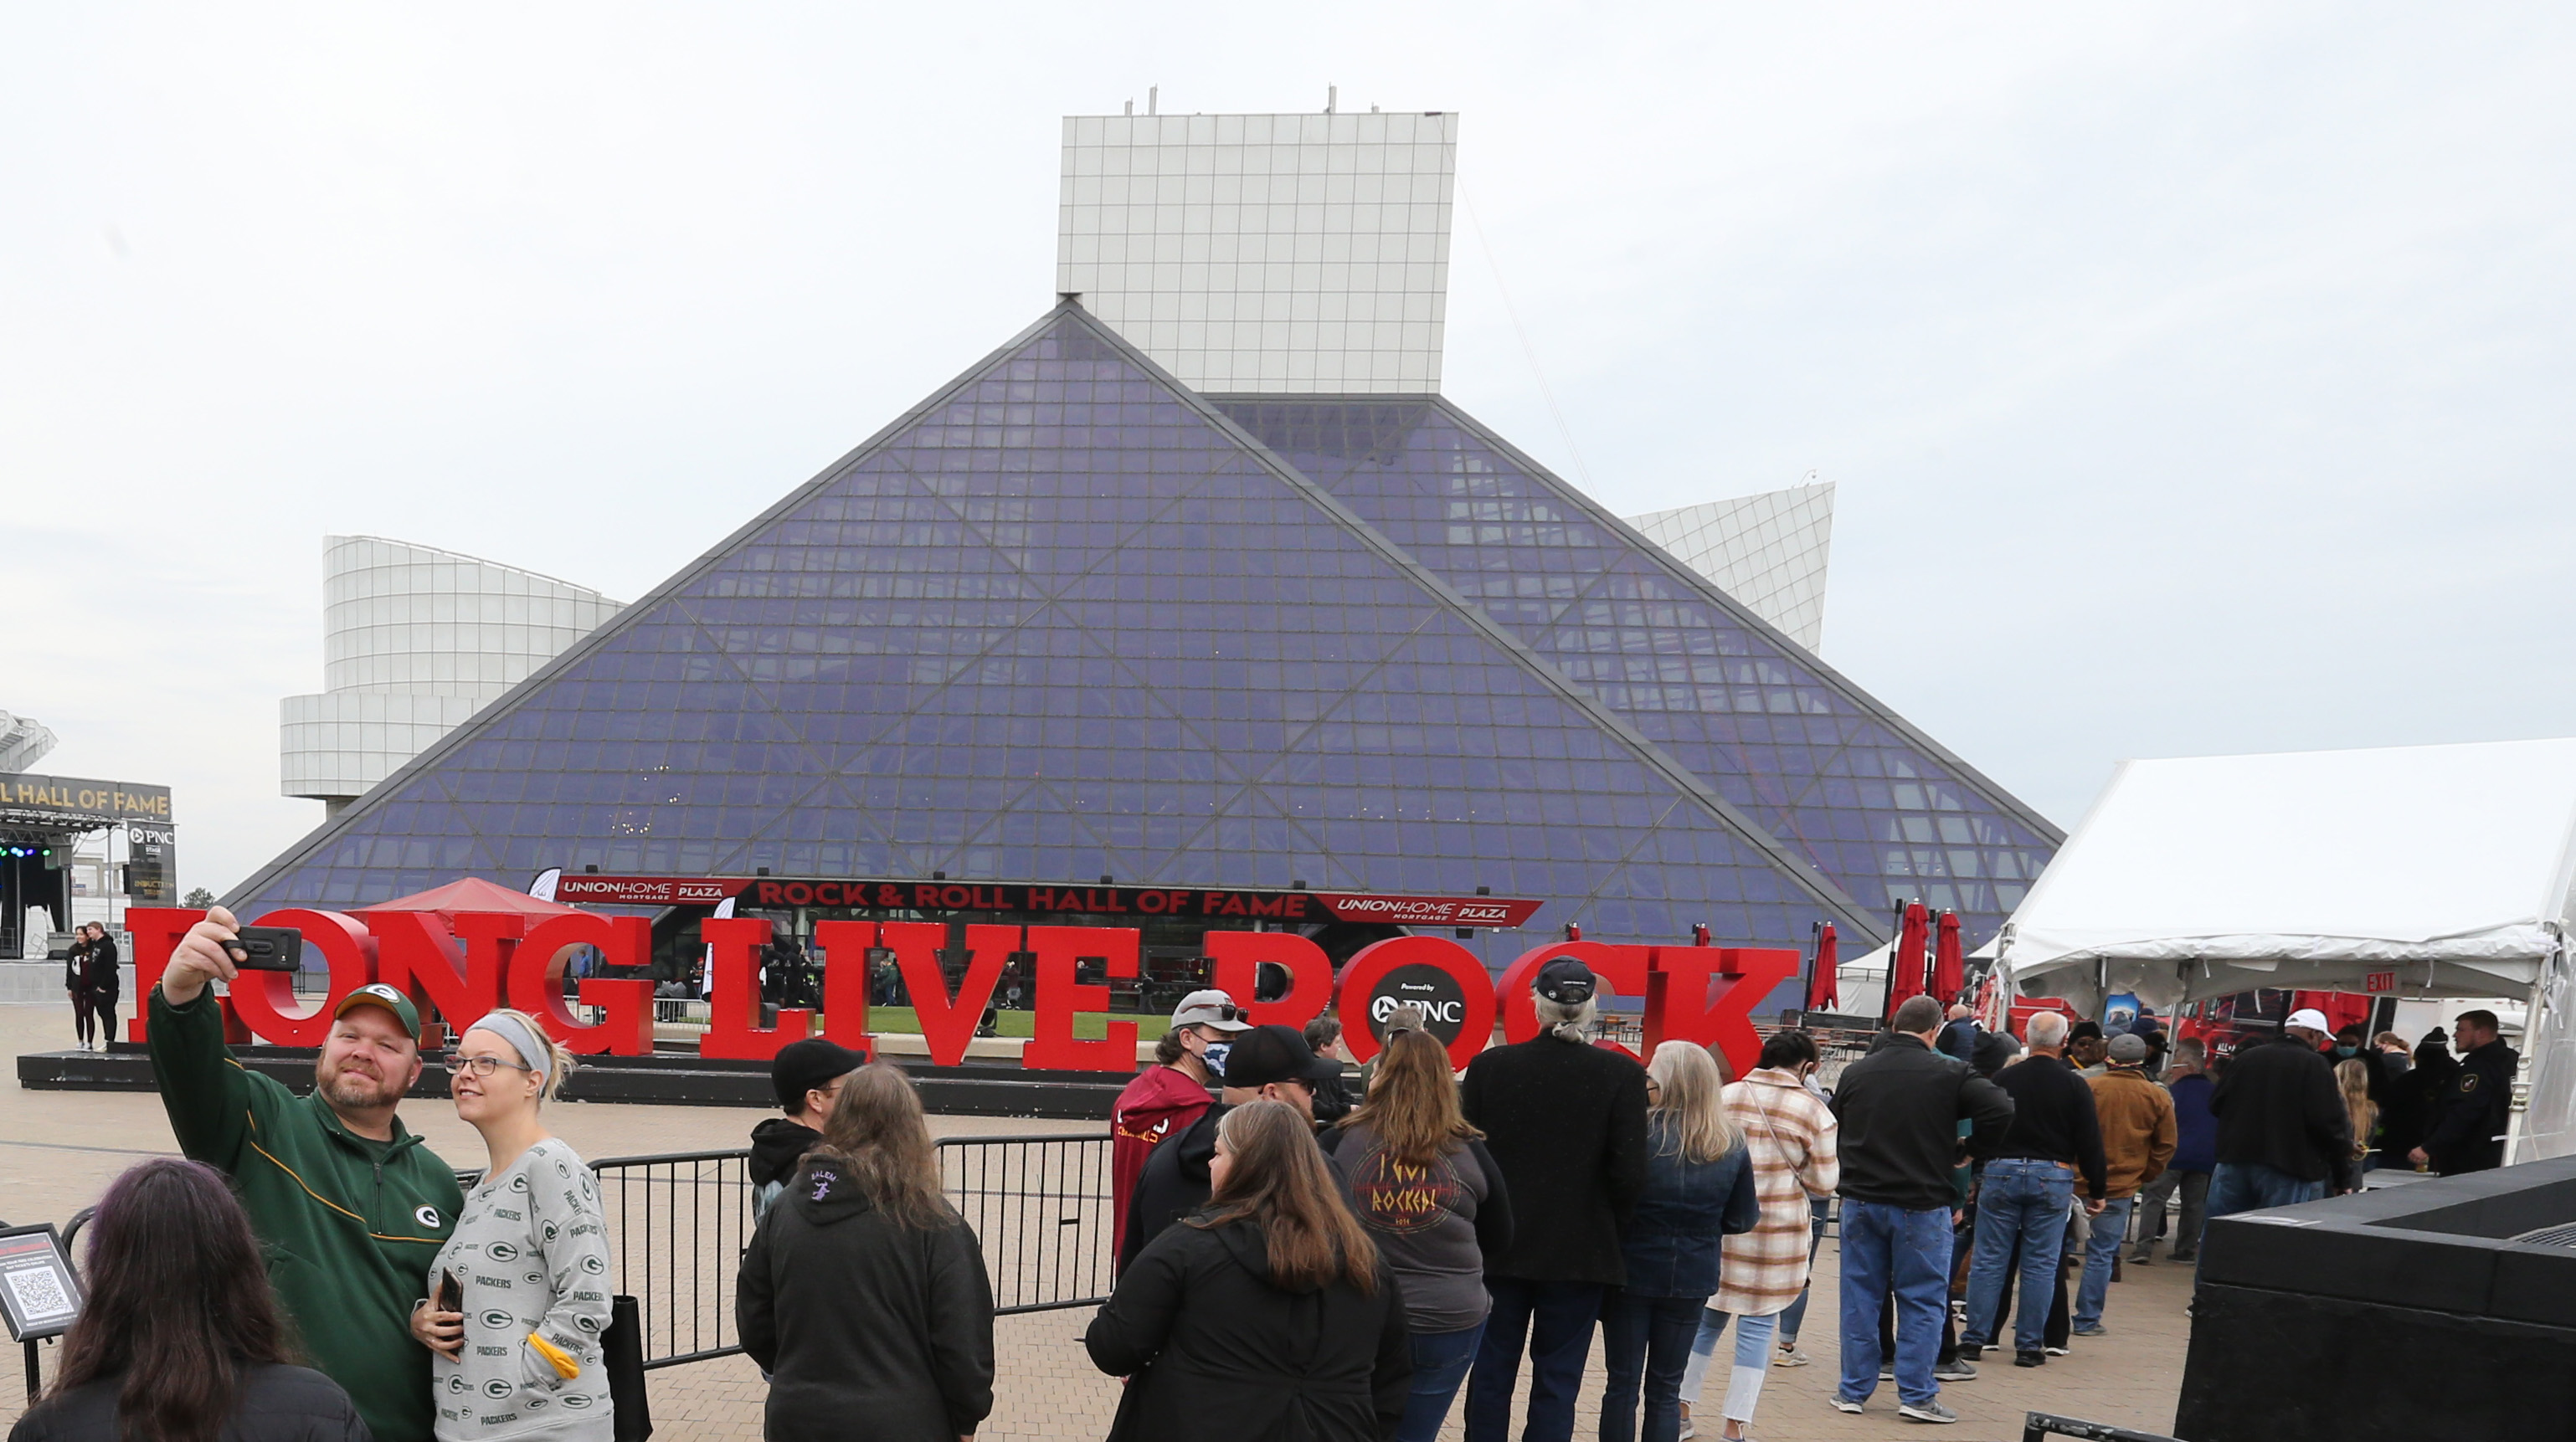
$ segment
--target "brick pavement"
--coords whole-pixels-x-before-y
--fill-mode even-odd
[[[2034,1408],[2156,1432],[2171,1428],[2187,1336],[2188,1271],[2160,1264],[2131,1270],[2113,1290],[2106,1318],[2114,1336],[2077,1343],[2075,1354],[2033,1372],[1991,1362],[1977,1381],[1946,1385],[1942,1397],[1961,1414],[1962,1424],[1933,1433],[1965,1442],[2008,1442],[2019,1437],[2021,1414]],[[0,1219],[66,1220],[138,1156],[173,1151],[157,1101],[149,1095],[16,1091],[0,1114]],[[999,1318],[996,1337],[1001,1366],[996,1412],[981,1434],[992,1440],[1102,1437],[1115,1410],[1117,1384],[1093,1371],[1079,1341],[1089,1313],[1077,1310]],[[1838,1359],[1832,1335],[1834,1248],[1821,1254],[1806,1350],[1817,1360],[1807,1369],[1773,1369],[1754,1434],[1765,1442],[1839,1442],[1920,1430],[1895,1417],[1892,1385],[1882,1386],[1863,1416],[1840,1414],[1827,1405]],[[588,1157],[736,1147],[759,1114],[734,1109],[566,1105],[551,1120]],[[750,1363],[734,1357],[651,1373],[658,1442],[758,1437],[762,1384]],[[68,1007],[0,1008],[0,1057],[53,1046],[70,1031]],[[479,1141],[441,1107],[414,1102],[405,1117],[441,1154],[473,1164]],[[941,1134],[1088,1131],[1079,1124],[943,1117],[934,1121]],[[1577,1436],[1595,1433],[1600,1380],[1597,1351],[1578,1410]],[[22,1409],[20,1368],[0,1365],[0,1424]],[[1455,1411],[1443,1437],[1463,1437]]]

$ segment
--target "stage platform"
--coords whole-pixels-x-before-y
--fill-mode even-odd
[[[1097,1072],[1033,1071],[1014,1065],[941,1067],[894,1056],[919,1085],[927,1112],[939,1115],[1014,1117],[1100,1121],[1104,1126],[1127,1077]],[[703,1059],[691,1051],[661,1050],[648,1057],[588,1057],[566,1077],[561,1095],[566,1100],[594,1103],[635,1103],[775,1109],[766,1063]],[[71,1050],[22,1054],[18,1058],[18,1082],[31,1090],[156,1091],[149,1060],[140,1044],[116,1041],[106,1053]],[[315,1053],[312,1049],[250,1046],[233,1049],[243,1066],[273,1077],[300,1093],[310,1089]],[[411,1095],[444,1098],[448,1090],[445,1072],[427,1068]]]

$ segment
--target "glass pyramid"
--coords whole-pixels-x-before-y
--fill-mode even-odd
[[[1721,943],[1800,945],[1818,918],[1868,936],[1886,927],[1715,786],[1611,712],[1599,679],[1546,664],[1526,641],[1579,648],[1558,607],[1508,611],[1488,578],[1481,610],[1451,588],[1478,568],[1417,553],[1267,451],[1080,308],[1066,305],[595,632],[237,888],[230,904],[359,906],[473,873],[515,886],[546,865],[644,873],[802,875],[1068,881],[1108,872],[1131,884],[1314,886],[1544,897],[1538,929],[1580,919],[1589,939],[1679,941],[1704,920]],[[1497,965],[1537,940],[1526,930],[1474,942]],[[1787,798],[1812,784],[1805,775],[1737,791]],[[1553,562],[1531,575],[1541,591],[1562,584]]]
[[[1326,400],[1215,396],[1218,405],[1300,472],[1322,485],[1527,646],[1876,915],[1883,940],[1889,908],[1913,897],[1960,913],[1967,945],[1992,937],[2062,840],[2062,834],[1712,585],[1441,398],[1391,402],[1385,397]]]

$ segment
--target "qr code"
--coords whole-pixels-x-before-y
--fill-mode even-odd
[[[17,1311],[30,1323],[39,1323],[73,1315],[76,1309],[56,1273],[49,1267],[30,1267],[0,1273],[5,1279]]]

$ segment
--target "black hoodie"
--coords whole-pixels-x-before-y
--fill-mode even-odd
[[[772,1117],[757,1125],[752,1132],[748,1171],[754,1188],[755,1220],[765,1216],[805,1155],[821,1138],[817,1131],[787,1117]]]
[[[1109,1375],[1130,1377],[1110,1436],[1113,1442],[1160,1442],[1211,1432],[1235,1442],[1372,1442],[1391,1433],[1404,1411],[1412,1370],[1404,1304],[1396,1280],[1380,1263],[1372,1294],[1339,1277],[1320,1289],[1287,1290],[1270,1278],[1263,1234],[1255,1223],[1240,1220],[1212,1228],[1186,1223],[1167,1228],[1136,1256],[1087,1330],[1085,1344],[1095,1365]]]
[[[878,1210],[830,1157],[809,1157],[755,1232],[738,1277],[737,1320],[744,1351],[771,1376],[763,1433],[768,1442],[833,1442],[857,1434],[878,1442],[949,1442],[975,1431],[994,1405],[993,1299],[980,1248],[970,1228],[955,1215],[928,1229],[902,1226]]]

